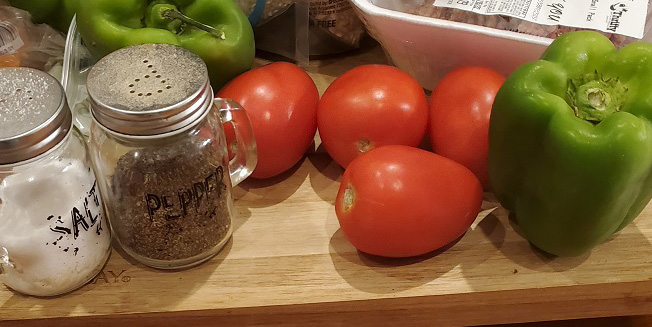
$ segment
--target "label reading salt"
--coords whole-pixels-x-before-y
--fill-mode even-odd
[[[18,32],[17,28],[12,24],[8,22],[0,21],[0,54],[9,54],[14,53],[20,48],[24,45],[24,43]]]
[[[644,30],[648,8],[648,0],[435,0],[433,6],[459,9],[485,15],[504,15],[543,25],[559,25],[571,27],[593,29],[608,33],[614,33],[641,39],[644,34]]]

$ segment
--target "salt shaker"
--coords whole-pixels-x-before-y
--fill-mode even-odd
[[[100,188],[106,202],[107,215],[115,238],[126,253],[142,263],[155,268],[166,269],[186,268],[208,260],[220,251],[232,234],[232,220],[235,214],[231,192],[233,186],[249,176],[256,164],[256,148],[250,123],[244,110],[236,103],[227,99],[214,99],[205,64],[199,57],[181,47],[165,44],[142,44],[121,49],[108,55],[96,63],[88,75],[87,87],[91,104],[92,123],[89,140],[98,176]],[[236,132],[238,148],[233,159],[229,159],[222,123],[233,124]]]
[[[63,89],[55,78],[44,72],[28,68],[0,68],[0,280],[8,287],[25,294],[39,296],[54,296],[77,289],[93,278],[101,269],[109,257],[111,240],[110,231],[104,220],[101,198],[86,146],[79,132],[72,127],[72,114],[67,104]]]

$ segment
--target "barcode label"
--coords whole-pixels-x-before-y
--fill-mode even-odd
[[[24,43],[17,30],[16,26],[9,22],[3,21],[0,24],[0,54],[10,54],[15,52],[22,47]]]

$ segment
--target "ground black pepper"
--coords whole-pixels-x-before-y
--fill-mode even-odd
[[[135,254],[151,259],[162,260],[175,260],[189,258],[211,250],[222,242],[227,235],[231,227],[229,207],[230,182],[223,161],[223,154],[211,145],[202,144],[205,140],[195,138],[189,138],[169,145],[132,150],[119,158],[112,180],[112,186],[115,198],[112,227],[122,245]]]

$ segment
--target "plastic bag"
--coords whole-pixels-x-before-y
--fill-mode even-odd
[[[271,19],[280,15],[291,7],[295,0],[235,0],[245,13],[247,13],[252,26],[256,26],[265,23]]]
[[[256,35],[256,47],[261,50],[277,54],[297,61],[300,65],[307,62],[310,56],[328,55],[342,52],[358,48],[366,32],[364,25],[358,18],[356,13],[349,0],[236,0],[244,12],[248,14]]]
[[[511,31],[548,38],[555,38],[563,33],[576,30],[582,30],[591,28],[566,26],[562,24],[558,25],[552,25],[542,24],[511,16],[495,14],[481,14],[462,9],[435,6],[435,0],[403,0],[399,1],[389,0],[376,0],[375,4],[383,8],[429,17]],[[541,16],[551,15],[554,19],[556,14],[575,15],[576,21],[587,21],[586,16],[594,14],[599,10],[588,7],[584,11],[574,12],[570,10],[568,4],[564,7],[563,3],[555,4],[546,4],[540,0],[538,2],[511,0],[510,4],[522,5],[526,8],[532,9],[524,17],[532,17],[536,2],[544,5],[537,8],[542,12]],[[599,31],[608,37],[618,47],[641,39],[648,41],[652,40],[652,35],[650,31],[652,27],[652,0],[647,0],[647,16],[643,30],[643,37],[639,39],[618,33]],[[611,8],[611,17],[631,20],[631,16],[623,17],[618,15],[631,15],[634,10],[621,8],[622,4],[616,2]],[[457,7],[464,8],[492,5],[497,2],[501,4],[506,2],[481,0],[463,0],[464,6]],[[634,0],[643,4],[646,0]],[[602,6],[609,5],[606,1]],[[616,24],[621,23],[616,20]]]
[[[65,40],[64,35],[45,24],[32,24],[30,14],[26,11],[9,6],[6,2],[0,0],[0,66],[5,67],[29,67],[49,72],[58,69],[63,61],[64,54]],[[57,74],[52,74],[59,78]]]

